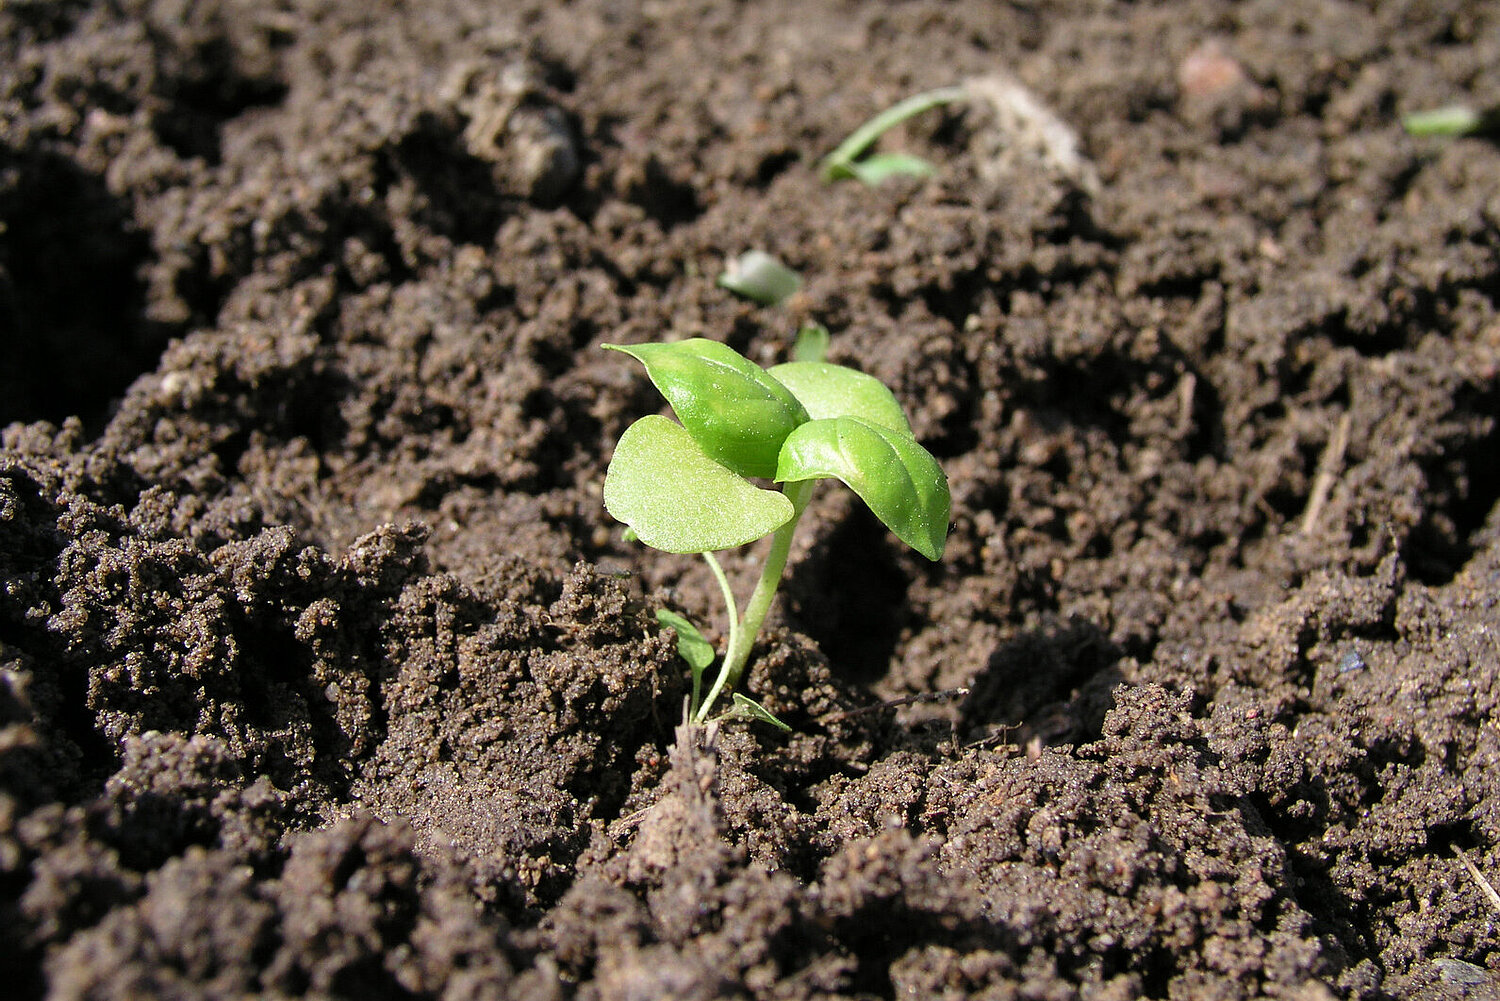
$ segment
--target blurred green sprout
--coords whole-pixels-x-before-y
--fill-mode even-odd
[[[821,162],[820,175],[825,182],[853,178],[872,188],[895,176],[928,177],[936,171],[928,161],[912,154],[893,152],[865,155],[870,147],[887,131],[918,115],[945,105],[965,100],[968,95],[963,87],[947,87],[919,93],[903,100],[874,116],[859,127]]]
[[[764,306],[776,306],[795,294],[801,286],[800,276],[773,256],[763,251],[751,249],[730,262],[718,279],[719,285],[738,295]]]
[[[1500,132],[1500,108],[1478,109],[1464,105],[1457,104],[1405,114],[1402,118],[1402,125],[1409,134],[1419,136],[1455,137],[1477,135],[1494,135]]]

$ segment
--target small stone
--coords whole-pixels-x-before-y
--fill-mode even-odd
[[[1184,58],[1177,68],[1177,80],[1183,96],[1192,99],[1215,99],[1250,83],[1240,62],[1224,52],[1221,44],[1213,39],[1198,46]]]

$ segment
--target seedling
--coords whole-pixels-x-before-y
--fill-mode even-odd
[[[968,93],[961,87],[950,87],[925,92],[906,98],[870,119],[858,128],[821,162],[820,175],[825,182],[853,178],[873,188],[893,176],[928,177],[936,171],[928,161],[912,154],[893,152],[861,157],[884,133],[913,117],[943,105],[965,100]]]
[[[817,322],[807,322],[799,330],[793,348],[793,361],[821,362],[826,354],[830,339],[830,335],[828,329]]]
[[[722,343],[701,338],[678,342],[603,346],[635,357],[670,404],[680,424],[658,414],[640,418],[622,434],[605,476],[605,508],[643,543],[666,552],[703,555],[721,588],[729,624],[728,644],[719,670],[705,696],[701,684],[714,650],[691,623],[672,612],[659,613],[659,621],[673,629],[692,676],[691,718],[707,722],[718,699],[738,684],[785,570],[794,533],[819,479],[838,479],[850,487],[898,538],[931,560],[939,560],[945,547],[951,501],[946,477],[934,457],[917,442],[898,402],[882,382],[853,368],[804,359],[763,369]],[[745,545],[770,535],[771,540],[755,589],[740,615],[731,585],[714,552]],[[752,700],[737,694],[727,715],[780,722]],[[781,485],[765,488],[756,479]]]
[[[797,292],[801,284],[800,276],[772,255],[760,250],[749,250],[728,264],[718,280],[719,285],[743,297],[765,306],[777,306]]]

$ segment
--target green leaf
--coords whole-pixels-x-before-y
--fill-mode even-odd
[[[723,715],[730,718],[737,718],[764,722],[775,726],[786,732],[790,732],[791,728],[757,702],[737,692],[732,694],[733,707]]]
[[[841,176],[847,176],[858,180],[869,187],[876,187],[892,177],[903,176],[926,178],[936,173],[936,168],[928,161],[913,154],[893,152],[871,155],[861,160],[843,164]]]
[[[1464,105],[1451,105],[1406,114],[1401,119],[1404,129],[1413,136],[1440,136],[1449,137],[1473,135],[1492,129],[1500,119],[1493,111],[1486,113]]]
[[[670,553],[699,553],[738,547],[771,533],[793,518],[794,508],[783,493],[761,489],[708,457],[683,427],[660,415],[649,415],[632,424],[619,439],[604,482],[604,503],[610,514],[633,529],[645,544]]]
[[[665,609],[660,609],[655,613],[659,624],[675,631],[679,656],[690,666],[691,690],[690,711],[696,711],[700,701],[703,675],[715,658],[714,648],[691,622],[683,616]]]
[[[805,409],[785,386],[728,346],[708,339],[696,338],[677,342],[624,346],[607,344],[603,347],[625,353],[641,361],[655,386],[668,401],[685,429],[709,457],[741,476],[772,477],[781,445],[792,429],[809,419]]]
[[[794,295],[801,286],[800,275],[766,252],[752,249],[730,262],[717,281],[720,286],[762,305],[775,306]]]
[[[795,361],[771,367],[768,373],[788,388],[814,420],[849,416],[911,435],[911,429],[899,403],[889,389],[876,378],[848,367],[822,362]]]
[[[690,620],[679,614],[665,609],[659,609],[656,613],[656,618],[659,624],[674,631],[676,635],[678,652],[682,659],[688,663],[695,673],[699,674],[712,663],[716,655],[714,648]]]
[[[946,476],[931,454],[907,434],[853,416],[810,421],[792,432],[782,449],[776,480],[789,482],[833,476],[848,485],[897,537],[931,560],[939,560],[945,547],[951,501]]]
[[[815,362],[824,360],[830,340],[830,334],[826,327],[816,322],[807,322],[799,328],[792,353],[794,360]]]

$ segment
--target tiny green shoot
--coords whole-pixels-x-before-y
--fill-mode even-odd
[[[772,255],[760,250],[752,249],[729,262],[717,281],[720,286],[761,305],[776,306],[795,294],[801,286],[800,276]]]
[[[874,116],[859,127],[820,163],[820,176],[826,182],[854,178],[871,188],[894,176],[928,177],[936,171],[928,161],[911,154],[895,152],[864,155],[869,148],[886,132],[909,119],[940,106],[965,100],[968,94],[963,87],[947,87],[920,93],[907,98]]]
[[[824,360],[830,340],[830,334],[826,327],[816,322],[807,322],[799,329],[792,351],[793,361],[804,362],[819,362]]]
[[[1432,136],[1453,137],[1487,134],[1493,134],[1500,130],[1500,107],[1481,110],[1463,105],[1451,105],[1406,114],[1402,118],[1402,125],[1410,135],[1422,137]]]
[[[945,548],[951,501],[946,477],[935,458],[916,440],[897,400],[878,379],[856,370],[808,357],[763,369],[722,343],[697,338],[678,342],[603,346],[635,357],[670,404],[678,422],[656,414],[640,418],[622,434],[605,476],[605,508],[644,544],[667,552],[703,554],[722,592],[729,625],[728,644],[719,669],[705,695],[700,684],[713,659],[713,648],[690,621],[673,612],[658,612],[658,621],[676,632],[679,652],[692,671],[691,717],[706,723],[721,695],[734,695],[725,716],[782,723],[754,701],[734,692],[781,581],[797,526],[820,479],[837,479],[848,485],[898,538],[932,561],[940,558]],[[728,578],[713,552],[750,543],[772,537],[755,587],[741,614]],[[756,479],[780,485],[768,489]]]

